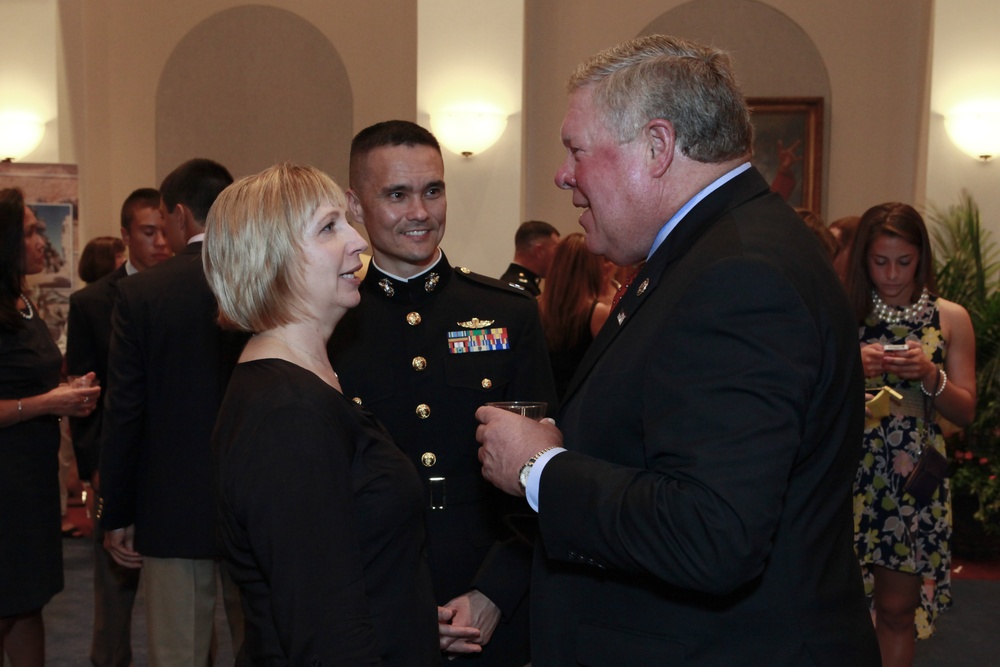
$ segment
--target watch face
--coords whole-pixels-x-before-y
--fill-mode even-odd
[[[522,490],[526,491],[526,486],[527,484],[532,461],[525,464],[521,469],[519,473],[519,484]]]

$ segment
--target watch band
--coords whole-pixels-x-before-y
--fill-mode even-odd
[[[539,458],[544,454],[556,448],[557,447],[549,447],[538,452],[530,458],[528,460],[521,468],[519,472],[518,481],[521,490],[526,492],[527,481],[532,467]]]

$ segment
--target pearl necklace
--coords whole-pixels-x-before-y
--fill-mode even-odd
[[[24,302],[27,309],[26,313],[19,309],[19,313],[24,319],[29,320],[34,316],[34,312],[31,304],[27,297],[21,293],[21,298]]]
[[[889,305],[884,302],[876,290],[872,290],[873,311],[876,316],[888,324],[893,325],[898,323],[903,320],[912,321],[923,310],[927,303],[929,296],[928,290],[925,288],[916,302],[904,308]]]

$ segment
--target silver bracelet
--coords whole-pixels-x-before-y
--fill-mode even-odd
[[[18,422],[19,424],[22,420],[22,401],[19,397],[17,406],[18,410]]]
[[[933,394],[925,389],[922,381],[920,384],[921,391],[927,396],[933,398],[937,398],[943,393],[948,381],[947,373],[942,369],[938,369],[938,379],[940,383],[939,387],[936,381],[935,386],[935,390]]]

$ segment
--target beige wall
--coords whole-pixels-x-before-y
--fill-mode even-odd
[[[829,78],[829,132],[825,214],[831,218],[861,211],[871,204],[892,199],[948,204],[962,186],[970,187],[983,208],[987,224],[994,225],[1000,213],[999,162],[980,164],[960,156],[943,133],[941,101],[964,81],[997,81],[1000,53],[990,30],[998,24],[1000,6],[993,0],[949,0],[936,5],[930,0],[842,0],[833,4],[797,0],[731,0],[739,6],[783,12],[817,48]],[[118,204],[133,187],[156,183],[154,99],[161,70],[173,49],[197,24],[217,12],[246,3],[235,0],[58,0],[57,50],[65,61],[59,77],[57,148],[47,148],[59,161],[80,162],[83,238],[114,231]],[[563,156],[558,134],[565,102],[564,81],[577,63],[596,51],[636,35],[661,16],[685,4],[679,0],[620,0],[613,6],[594,0],[530,0],[524,3],[524,101],[520,122],[523,139],[522,165],[513,150],[498,169],[523,169],[521,218],[546,218],[564,230],[575,230],[577,214],[566,195],[552,185],[552,174]],[[265,4],[293,12],[317,27],[343,58],[354,96],[354,130],[390,116],[416,119],[417,0],[274,0]],[[447,244],[475,246],[477,218],[450,226]],[[934,87],[929,88],[932,22],[935,26]],[[36,0],[3,0],[0,18],[12,7]],[[754,68],[754,58],[739,52],[740,66]],[[786,69],[755,73],[784,80]],[[472,190],[450,193],[452,197],[477,197]],[[499,256],[509,254],[509,246],[490,250]],[[487,219],[490,212],[481,209],[469,214]],[[752,33],[754,25],[739,26]]]
[[[928,155],[926,199],[929,205],[945,207],[955,204],[963,188],[969,191],[979,206],[984,227],[992,232],[994,242],[1000,243],[1000,156],[983,163],[961,152],[951,141],[944,128],[944,116],[958,105],[971,99],[991,98],[1000,101],[1000,42],[995,34],[1000,22],[1000,3],[995,0],[940,0],[936,6],[933,52],[933,85],[930,103],[931,113],[927,139]]]
[[[860,212],[872,204],[895,199],[914,202],[917,191],[925,109],[927,54],[931,8],[931,0],[843,0],[833,3],[774,0],[763,4],[748,0],[730,0],[742,14],[755,15],[746,5],[778,9],[798,24],[817,49],[828,72],[830,89],[829,116],[828,173],[825,184],[825,215],[831,219]],[[578,0],[574,2],[529,2],[526,41],[532,64],[528,69],[526,104],[526,215],[551,221],[564,230],[575,230],[578,213],[571,208],[569,196],[551,185],[551,177],[563,154],[558,135],[563,110],[565,81],[578,62],[597,51],[641,33],[648,24],[686,2],[655,0],[619,0],[613,13],[600,0]],[[752,80],[755,86],[766,86],[768,78],[783,80],[784,70],[759,71],[751,53],[735,54],[742,78]],[[690,3],[706,12],[718,12],[719,1]],[[753,25],[743,25],[742,30],[753,31]]]
[[[81,222],[83,238],[117,232],[115,219],[122,200],[134,187],[157,185],[155,141],[155,105],[157,88],[164,65],[178,43],[200,22],[220,11],[247,3],[234,0],[87,0],[83,2],[63,0],[60,6],[67,46],[66,57],[71,64],[66,93],[72,101],[74,145],[63,151],[65,160],[79,160],[81,179]],[[371,11],[371,4],[344,0],[287,0],[261,3],[291,11],[313,24],[334,45],[344,62],[354,95],[354,130],[390,116],[416,119],[416,7],[411,0],[378,0],[378,11]],[[211,106],[212,99],[191,99],[192,105]],[[233,136],[233,142],[251,142],[253,137]]]
[[[58,33],[51,29],[56,20],[56,0],[0,0],[0,26],[5,27],[4,36],[0,43],[0,112],[12,111],[31,112],[47,125],[41,144],[30,154],[22,159],[27,162],[59,162],[60,130],[57,119],[59,115],[58,90]],[[0,154],[0,159],[8,156]]]
[[[508,115],[508,125],[496,144],[477,155],[463,157],[444,148],[443,153],[448,204],[447,229],[442,245],[450,262],[487,275],[500,276],[513,256],[513,238],[521,219],[523,181],[521,176],[522,150],[521,116],[523,81],[524,0],[418,0],[419,12],[418,61],[418,122],[430,129],[432,116],[450,106],[474,103],[487,104]]]

